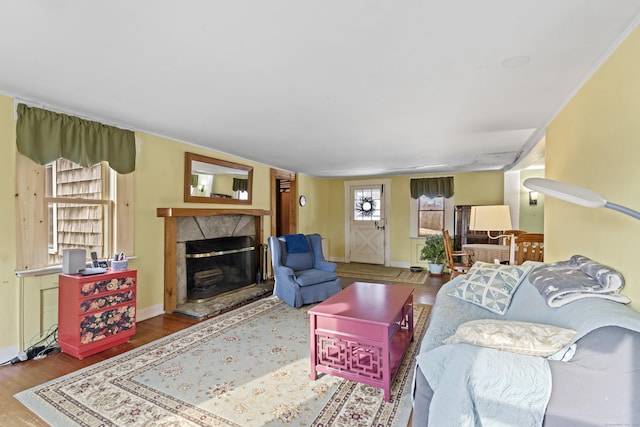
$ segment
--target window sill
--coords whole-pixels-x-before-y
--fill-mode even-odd
[[[18,278],[36,276],[46,275],[53,274],[60,274],[62,271],[62,265],[50,265],[52,266],[43,267],[39,268],[15,271],[15,273]],[[132,260],[137,259],[137,256],[128,256],[127,259]],[[91,263],[87,262],[85,267],[91,267]]]

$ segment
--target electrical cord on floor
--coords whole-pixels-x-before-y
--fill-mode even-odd
[[[44,337],[34,342],[35,337],[32,338],[29,343],[26,350],[20,351],[16,357],[0,364],[0,366],[6,366],[4,365],[14,364],[28,360],[38,360],[44,358],[50,353],[58,349],[57,340],[57,333],[58,331],[57,324],[50,327]]]
[[[11,364],[15,364],[24,361],[28,360],[28,358],[25,352],[22,351],[18,353],[18,356],[8,361],[2,363],[0,366],[3,366]]]

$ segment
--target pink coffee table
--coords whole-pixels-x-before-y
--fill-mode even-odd
[[[310,320],[311,379],[315,381],[318,372],[337,376],[384,389],[384,401],[390,401],[390,392],[391,384],[409,344],[413,339],[413,287],[356,282],[309,310]]]

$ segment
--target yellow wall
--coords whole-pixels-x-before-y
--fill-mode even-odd
[[[519,211],[519,225],[518,229],[526,231],[530,233],[544,233],[544,207],[545,199],[544,195],[539,194],[537,205],[529,205],[529,190],[524,187],[523,183],[527,178],[536,177],[544,177],[545,173],[544,169],[536,169],[534,170],[524,170],[520,172],[520,178]]]
[[[603,195],[608,200],[640,211],[640,194],[638,186],[640,175],[640,29],[636,29],[588,81],[548,127],[546,142],[546,177],[591,189]],[[547,197],[545,203],[545,260],[550,261],[564,260],[574,254],[581,254],[617,269],[625,276],[626,286],[623,293],[632,298],[632,307],[640,310],[640,271],[638,267],[638,255],[637,238],[640,234],[640,221],[608,209],[590,209]]]
[[[15,273],[16,260],[15,253],[15,174],[15,125],[13,119],[13,99],[0,95],[0,234],[3,238],[0,238],[0,326],[0,348],[17,345],[18,339],[18,331],[17,327],[19,295]],[[0,359],[0,363],[5,361]]]
[[[479,172],[471,173],[451,174],[446,176],[454,176],[455,194],[455,205],[484,205],[499,204],[503,203],[504,195],[504,174],[500,171],[492,171],[490,172]]]
[[[307,202],[303,208],[298,205],[298,220],[297,232],[302,233],[318,233],[329,241],[329,251],[328,258],[343,257],[344,251],[344,192],[342,180],[316,178],[300,173],[297,178],[298,195],[305,195]],[[297,196],[294,201],[297,203]]]
[[[163,240],[164,220],[156,217],[156,208],[163,207],[217,208],[244,208],[269,209],[269,168],[252,162],[151,135],[138,132],[136,135],[141,144],[136,163],[135,180],[135,252],[138,257],[131,265],[138,270],[138,282],[141,289],[138,294],[138,308],[162,304],[163,298]],[[253,166],[254,170],[252,205],[244,205],[184,203],[183,196],[184,154],[187,151]],[[264,228],[269,229],[268,222]]]
[[[298,231],[302,233],[317,232],[329,239],[330,257],[336,259],[345,259],[345,222],[344,203],[345,179],[324,179],[300,175],[298,185],[299,193],[307,196],[307,206],[299,208]],[[410,239],[410,179],[424,176],[386,176],[365,178],[361,179],[391,179],[391,210],[386,214],[391,232],[390,240],[390,264],[395,265],[407,265],[414,261],[416,239]],[[444,174],[439,176],[454,176],[455,192],[455,204],[503,204],[504,174],[499,171],[470,173]],[[445,214],[453,218],[453,211]]]
[[[425,262],[419,261],[419,252],[422,248],[424,239],[413,239],[409,237],[411,231],[409,219],[410,215],[410,179],[423,176],[399,176],[392,179],[392,201],[393,223],[391,241],[391,262],[400,265],[421,265],[426,266]],[[504,195],[504,174],[500,171],[493,171],[489,172],[482,172],[443,174],[438,176],[454,176],[454,205],[480,205],[503,204]],[[445,214],[453,224],[453,212],[445,212]],[[455,230],[448,230],[452,235]]]

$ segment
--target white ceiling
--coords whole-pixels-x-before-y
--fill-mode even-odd
[[[309,1],[293,0],[107,0],[3,0],[0,4],[0,93],[61,111],[210,148],[283,169],[319,177],[406,174],[502,169],[515,163],[544,136],[544,128],[582,84],[638,22],[640,6],[639,0],[338,0]],[[519,65],[522,56],[530,60]]]

